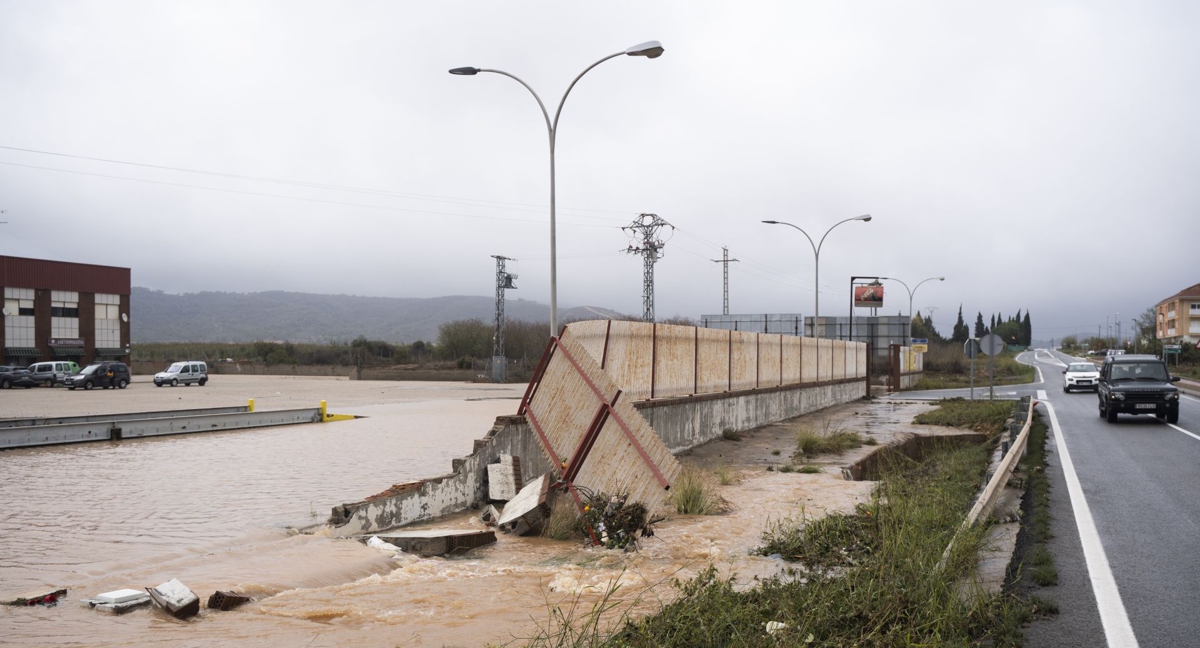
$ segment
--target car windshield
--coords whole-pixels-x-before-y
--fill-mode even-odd
[[[91,365],[80,371],[81,375],[89,375],[97,371],[100,367],[100,365]]]
[[[1089,364],[1072,364],[1068,366],[1068,371],[1073,373],[1082,372],[1093,372],[1097,371],[1096,366]]]
[[[1167,382],[1169,377],[1164,365],[1160,363],[1129,363],[1113,365],[1111,372],[1113,380],[1139,380],[1163,382]]]
[[[183,370],[186,365],[185,363],[173,363],[166,371],[173,373],[177,373]]]

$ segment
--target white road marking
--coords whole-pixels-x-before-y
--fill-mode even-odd
[[[1060,360],[1055,357],[1051,354],[1047,354],[1049,359],[1043,360],[1038,353],[1035,353],[1035,360],[1041,361],[1056,365],[1062,367],[1068,366]]]
[[[1174,429],[1198,440],[1200,440],[1200,435],[1195,434],[1184,429],[1174,424],[1164,422],[1165,424]]]
[[[1037,393],[1037,398],[1039,401],[1043,401],[1043,402],[1047,400],[1047,395],[1045,390],[1038,390]]]
[[[1047,409],[1064,473],[1087,567],[1109,648],[1136,648],[1138,644],[1124,606],[1091,513],[1085,497],[1052,404],[1048,402],[1042,402]]]

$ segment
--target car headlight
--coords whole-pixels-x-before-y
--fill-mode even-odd
[[[1167,400],[1179,400],[1179,394],[1180,393],[1176,392],[1175,393],[1169,394],[1167,398]]]
[[[1112,395],[1115,400],[1125,400],[1125,394],[1120,392],[1116,392],[1112,394]]]

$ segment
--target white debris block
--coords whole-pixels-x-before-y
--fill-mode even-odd
[[[148,594],[143,591],[132,589],[122,589],[109,592],[101,593],[94,598],[101,603],[106,604],[118,604],[141,599],[148,598]]]
[[[192,591],[177,579],[173,579],[154,588],[166,602],[175,607],[182,607],[188,604],[192,599],[198,598]]]
[[[547,502],[550,479],[548,474],[544,474],[528,483],[515,497],[506,504],[496,525],[501,529],[520,535],[538,532],[549,513]]]
[[[507,501],[514,498],[523,485],[520,470],[520,459],[506,454],[501,454],[499,463],[487,465],[488,489],[489,500],[500,501]]]

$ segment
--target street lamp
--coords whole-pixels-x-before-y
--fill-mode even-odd
[[[923,283],[932,280],[944,281],[946,277],[933,277],[925,279],[918,283],[914,288],[910,289],[906,283],[899,279],[888,277],[880,277],[880,279],[887,280],[893,280],[902,284],[908,292],[910,299],[910,303],[908,313],[910,332],[910,339],[911,337],[911,326],[913,297],[915,293]]]
[[[645,57],[651,59],[661,56],[665,50],[658,41],[648,41],[607,56],[590,65],[571,82],[559,103],[552,122],[541,98],[526,82],[514,75],[501,70],[470,67],[462,67],[449,70],[450,75],[473,76],[481,72],[500,74],[516,81],[526,88],[535,98],[543,114],[548,131],[550,154],[550,314],[551,337],[556,336],[558,331],[557,316],[556,234],[555,165],[555,150],[558,121],[567,97],[579,79],[596,66],[608,60],[622,55]]]
[[[814,296],[814,337],[820,338],[819,325],[819,253],[825,239],[831,231],[839,225],[851,221],[860,221],[869,222],[873,217],[869,215],[863,215],[839,221],[829,228],[822,237],[819,244],[814,244],[811,237],[801,228],[789,222],[766,220],[761,222],[768,224],[787,225],[800,231],[809,241],[814,251],[815,263]]]

